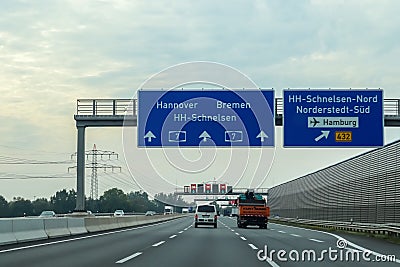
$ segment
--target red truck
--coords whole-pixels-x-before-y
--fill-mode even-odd
[[[246,193],[241,195],[237,198],[236,203],[238,210],[237,224],[239,228],[244,228],[250,225],[256,225],[262,228],[266,229],[268,222],[268,218],[270,214],[270,208],[267,206],[266,201],[261,195],[255,194],[252,192],[246,191]]]

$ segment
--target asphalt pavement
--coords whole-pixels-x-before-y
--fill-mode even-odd
[[[399,266],[400,260],[400,246],[368,237],[340,236],[334,234],[295,227],[270,223],[267,230],[256,227],[238,228],[234,217],[219,217],[218,228],[210,226],[193,227],[193,216],[186,217],[166,222],[126,229],[95,234],[9,246],[0,247],[0,266],[14,266],[45,267],[64,266],[68,267],[91,266],[99,267],[106,266],[158,266],[189,267],[265,266]],[[388,254],[396,256],[398,263],[378,261]]]

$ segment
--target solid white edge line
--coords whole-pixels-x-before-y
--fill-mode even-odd
[[[323,243],[324,241],[316,239],[311,238],[308,240],[320,243]]]
[[[239,237],[244,241],[248,240],[244,237]]]
[[[165,241],[161,241],[152,245],[153,247],[157,247],[163,244],[164,242],[165,244]]]
[[[130,260],[142,254],[142,252],[138,252],[136,253],[135,253],[131,255],[116,262],[116,264],[120,264],[125,263],[125,262]]]
[[[171,239],[176,237],[178,235],[173,235],[169,237]]]
[[[268,258],[267,258],[266,262],[269,264],[273,267],[279,267],[279,265],[275,263],[275,262]]]
[[[294,226],[284,225],[286,227],[299,229],[303,230],[316,232],[326,234],[335,237],[335,238],[344,240],[348,243],[346,244],[349,245],[353,247],[362,251],[368,251],[372,254],[379,257],[386,256],[382,254],[375,251],[370,250],[356,244],[338,235],[332,233],[320,231],[318,230],[303,228]],[[400,260],[396,258],[395,262],[400,263]]]
[[[355,249],[346,247],[345,249],[351,251],[358,252],[362,252],[362,251]]]
[[[250,243],[251,244],[247,244],[254,250],[258,250],[258,249],[255,245]]]

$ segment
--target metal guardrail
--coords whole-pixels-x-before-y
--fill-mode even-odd
[[[77,102],[76,115],[99,116],[131,115],[136,116],[137,114],[137,99],[78,99]],[[389,116],[400,116],[400,99],[384,99],[384,115]],[[283,116],[283,98],[275,98],[275,116]]]
[[[331,228],[335,229],[356,232],[362,232],[366,233],[387,235],[391,236],[400,237],[400,224],[371,224],[365,223],[347,222],[335,221],[313,220],[308,219],[288,218],[281,218],[275,217],[270,219],[271,222],[280,222],[298,224],[306,225],[315,226],[326,228]]]
[[[105,116],[136,115],[137,113],[137,99],[130,100],[132,99],[77,99],[76,115],[97,116]]]

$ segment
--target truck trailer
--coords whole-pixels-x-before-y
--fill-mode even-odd
[[[236,201],[236,204],[238,208],[237,223],[238,228],[244,228],[250,225],[255,225],[265,229],[267,228],[268,220],[270,213],[270,208],[267,206],[266,201],[261,195],[255,194],[250,191],[246,191],[246,193],[239,196]]]

